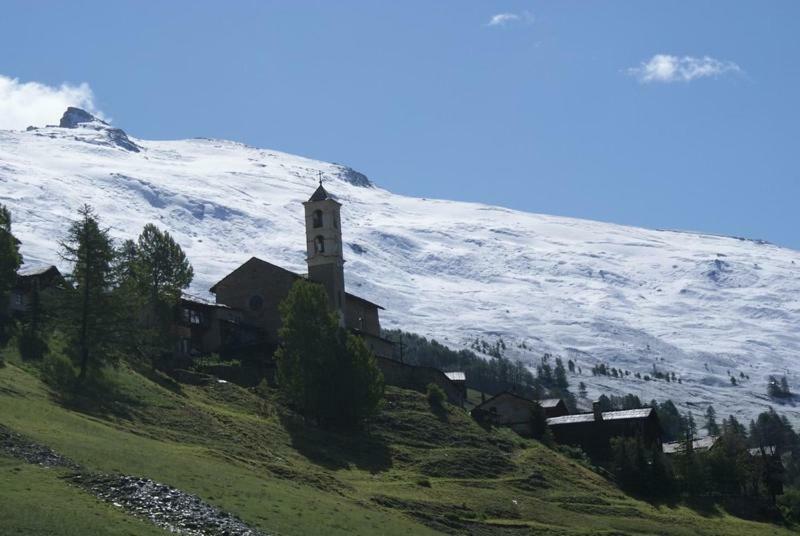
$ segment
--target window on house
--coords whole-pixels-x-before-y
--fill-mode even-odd
[[[323,253],[325,252],[325,248],[324,239],[322,236],[317,236],[314,241],[315,245],[315,252],[318,253]]]
[[[253,311],[260,311],[263,307],[263,299],[260,295],[255,295],[250,298],[249,303],[249,308]]]
[[[23,302],[23,297],[22,293],[18,292],[14,293],[14,301],[15,305],[20,306],[22,306]]]
[[[323,225],[323,214],[321,210],[315,210],[312,217],[313,223],[313,227],[316,228],[321,228]]]
[[[202,323],[202,314],[198,311],[188,308],[184,308],[182,312],[183,321],[189,324],[198,325]]]

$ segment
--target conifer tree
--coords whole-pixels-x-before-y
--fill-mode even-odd
[[[315,419],[323,426],[354,427],[377,410],[383,394],[383,379],[373,356],[361,339],[339,326],[337,317],[330,309],[324,288],[312,282],[300,280],[294,284],[287,297],[280,305],[282,324],[279,334],[282,344],[276,354],[279,382],[284,395],[305,415]]]
[[[706,428],[709,434],[715,436],[720,434],[720,430],[719,426],[716,421],[716,414],[713,406],[709,405],[706,411],[705,417],[706,419]]]
[[[193,278],[193,270],[181,247],[168,233],[151,224],[146,224],[137,241],[125,240],[117,251],[118,262],[115,267],[115,276],[118,281],[118,293],[124,301],[128,303],[129,310],[140,312],[139,317],[132,320],[139,332],[137,349],[146,355],[153,357],[164,352],[170,345],[171,332],[169,330],[174,308],[180,298],[183,289],[189,286]]]
[[[140,288],[146,293],[151,303],[175,304],[180,297],[181,291],[189,286],[193,278],[193,270],[182,249],[168,233],[149,223],[143,229],[135,248],[127,241],[124,245],[123,253],[134,258],[133,273],[138,281]]]
[[[19,252],[19,243],[12,233],[11,226],[12,222],[11,213],[4,205],[0,204],[0,343],[5,339],[5,333],[10,320],[6,315],[7,308],[8,292],[13,286],[16,280],[16,274],[22,262],[22,258]]]
[[[60,243],[62,259],[72,265],[72,272],[67,277],[75,288],[62,294],[59,306],[58,325],[70,340],[79,369],[78,382],[82,384],[91,368],[98,368],[101,363],[113,358],[121,334],[118,308],[113,295],[113,274],[114,248],[107,230],[101,228],[96,215],[90,206],[84,205],[79,211],[79,218],[70,225],[65,239]]]

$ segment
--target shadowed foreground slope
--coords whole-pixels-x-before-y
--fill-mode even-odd
[[[524,440],[504,430],[484,431],[459,408],[433,411],[424,397],[414,392],[389,388],[384,409],[360,437],[346,437],[320,431],[285,409],[273,390],[248,391],[229,383],[214,382],[205,386],[178,385],[162,378],[156,383],[125,367],[107,373],[118,394],[99,411],[87,411],[85,403],[71,409],[60,403],[38,377],[36,369],[8,355],[7,365],[0,369],[0,423],[62,454],[90,471],[147,477],[195,495],[269,534],[403,534],[608,534],[727,535],[790,534],[778,527],[739,520],[717,511],[702,516],[684,507],[657,507],[632,499],[588,469],[532,441]],[[70,468],[43,468],[0,453],[0,518],[9,534],[158,534],[161,530],[89,495],[65,479]]]

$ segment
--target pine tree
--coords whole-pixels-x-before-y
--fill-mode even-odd
[[[153,224],[146,224],[136,243],[130,240],[125,241],[117,252],[118,261],[114,272],[118,279],[120,296],[128,303],[130,310],[145,312],[134,321],[139,327],[139,349],[152,357],[161,353],[170,346],[171,333],[169,329],[174,309],[181,296],[182,290],[189,286],[193,278],[193,269],[181,247],[166,231],[162,231]]]
[[[121,332],[119,328],[119,310],[112,294],[114,249],[107,230],[101,228],[97,217],[89,205],[84,205],[79,211],[80,218],[70,225],[65,239],[60,243],[62,259],[71,264],[73,269],[68,278],[75,288],[62,294],[59,306],[59,326],[69,339],[79,366],[78,384],[84,381],[90,368],[98,368],[105,361],[113,358]]]
[[[162,231],[153,224],[147,224],[140,235],[133,254],[135,260],[133,271],[141,289],[145,291],[151,303],[164,303],[172,305],[176,303],[181,295],[181,291],[189,286],[193,278],[193,270],[182,249],[166,231]],[[131,247],[128,242],[123,246],[129,251]]]
[[[0,342],[4,341],[7,327],[11,321],[6,315],[7,308],[8,293],[15,283],[16,279],[16,274],[22,262],[22,257],[19,252],[19,243],[12,233],[11,226],[12,222],[11,213],[4,205],[0,204]]]
[[[579,388],[578,393],[581,398],[587,398],[588,393],[587,392],[587,388],[585,383],[581,381],[579,384]]]
[[[713,406],[709,405],[706,411],[706,428],[709,434],[716,436],[720,434],[720,430],[719,426],[716,421],[716,414]]]
[[[566,391],[569,386],[566,371],[563,362],[561,358],[556,358],[555,363],[556,363],[555,370],[555,385],[559,390]]]
[[[279,334],[282,344],[276,354],[279,381],[282,391],[301,413],[316,420],[323,426],[355,427],[377,410],[383,395],[383,379],[373,356],[361,339],[339,326],[338,319],[330,309],[324,288],[314,283],[300,280],[294,284],[287,297],[280,305],[282,324]]]

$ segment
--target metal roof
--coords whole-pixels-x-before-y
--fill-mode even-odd
[[[640,419],[649,417],[653,410],[652,408],[643,408],[641,409],[624,410],[618,411],[602,412],[602,420],[606,421],[636,419]],[[595,422],[594,413],[584,413],[582,414],[570,415],[548,418],[547,425],[558,425]]]
[[[537,401],[539,405],[543,408],[553,408],[557,406],[562,400],[557,398],[553,398],[549,399],[545,399],[539,400]]]
[[[648,408],[625,410],[620,411],[604,412],[602,414],[603,420],[613,420],[636,419],[649,417],[653,410],[654,409],[648,407]]]
[[[587,414],[582,414],[568,415],[557,417],[552,417],[547,419],[547,425],[556,425],[569,424],[590,422],[594,422],[594,416],[591,412]]]
[[[445,376],[452,381],[466,381],[466,377],[464,372],[444,372]]]
[[[217,303],[215,301],[183,292],[181,296],[181,300],[188,302],[206,306],[224,308],[231,309],[228,305]]]
[[[692,441],[692,449],[702,451],[712,448],[718,439],[718,436],[707,436]],[[678,441],[663,444],[662,449],[665,454],[671,454],[683,452],[685,441]]]

